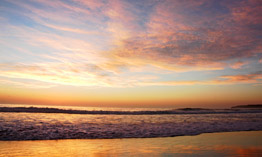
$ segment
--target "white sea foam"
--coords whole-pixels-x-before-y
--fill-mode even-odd
[[[262,113],[222,113],[218,114],[214,113],[203,114],[164,114],[142,115],[128,115],[82,114],[35,113],[0,113],[0,140],[25,140],[60,139],[82,139],[115,138],[127,138],[150,137],[165,137],[187,135],[194,135],[202,133],[213,132],[242,131],[251,130],[262,130]]]

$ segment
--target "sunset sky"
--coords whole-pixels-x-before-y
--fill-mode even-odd
[[[0,0],[0,103],[32,104],[75,105],[85,106],[162,107],[209,107],[213,108],[230,107],[236,105],[262,103],[262,0],[127,0],[32,0]]]

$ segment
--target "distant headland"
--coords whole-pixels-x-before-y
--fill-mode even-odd
[[[262,108],[262,104],[251,104],[247,105],[242,105],[234,106],[231,108],[241,108],[254,109]]]

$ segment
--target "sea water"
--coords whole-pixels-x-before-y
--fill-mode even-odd
[[[4,112],[0,113],[0,140],[38,140],[61,139],[100,139],[123,138],[137,138],[160,137],[169,137],[187,135],[195,135],[203,133],[218,132],[241,131],[255,131],[262,130],[262,111],[254,112],[218,112],[214,110],[206,112],[200,111],[189,112],[185,111],[172,114],[125,114],[75,114],[53,113],[22,113]],[[93,108],[90,110],[103,110],[116,111],[116,108]],[[149,111],[147,110],[154,111],[155,109],[131,109],[134,111]],[[126,113],[127,109],[117,109]],[[75,108],[66,107],[69,109],[77,109]],[[88,108],[83,108],[81,109],[85,110]],[[164,109],[157,109],[162,111]]]

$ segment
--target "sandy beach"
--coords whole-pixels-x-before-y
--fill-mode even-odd
[[[222,156],[262,156],[262,131],[244,131],[242,132],[207,133],[195,136],[185,136],[161,138],[136,138],[114,139],[89,139],[57,140],[47,140],[25,141],[0,141],[0,156],[150,156]]]

